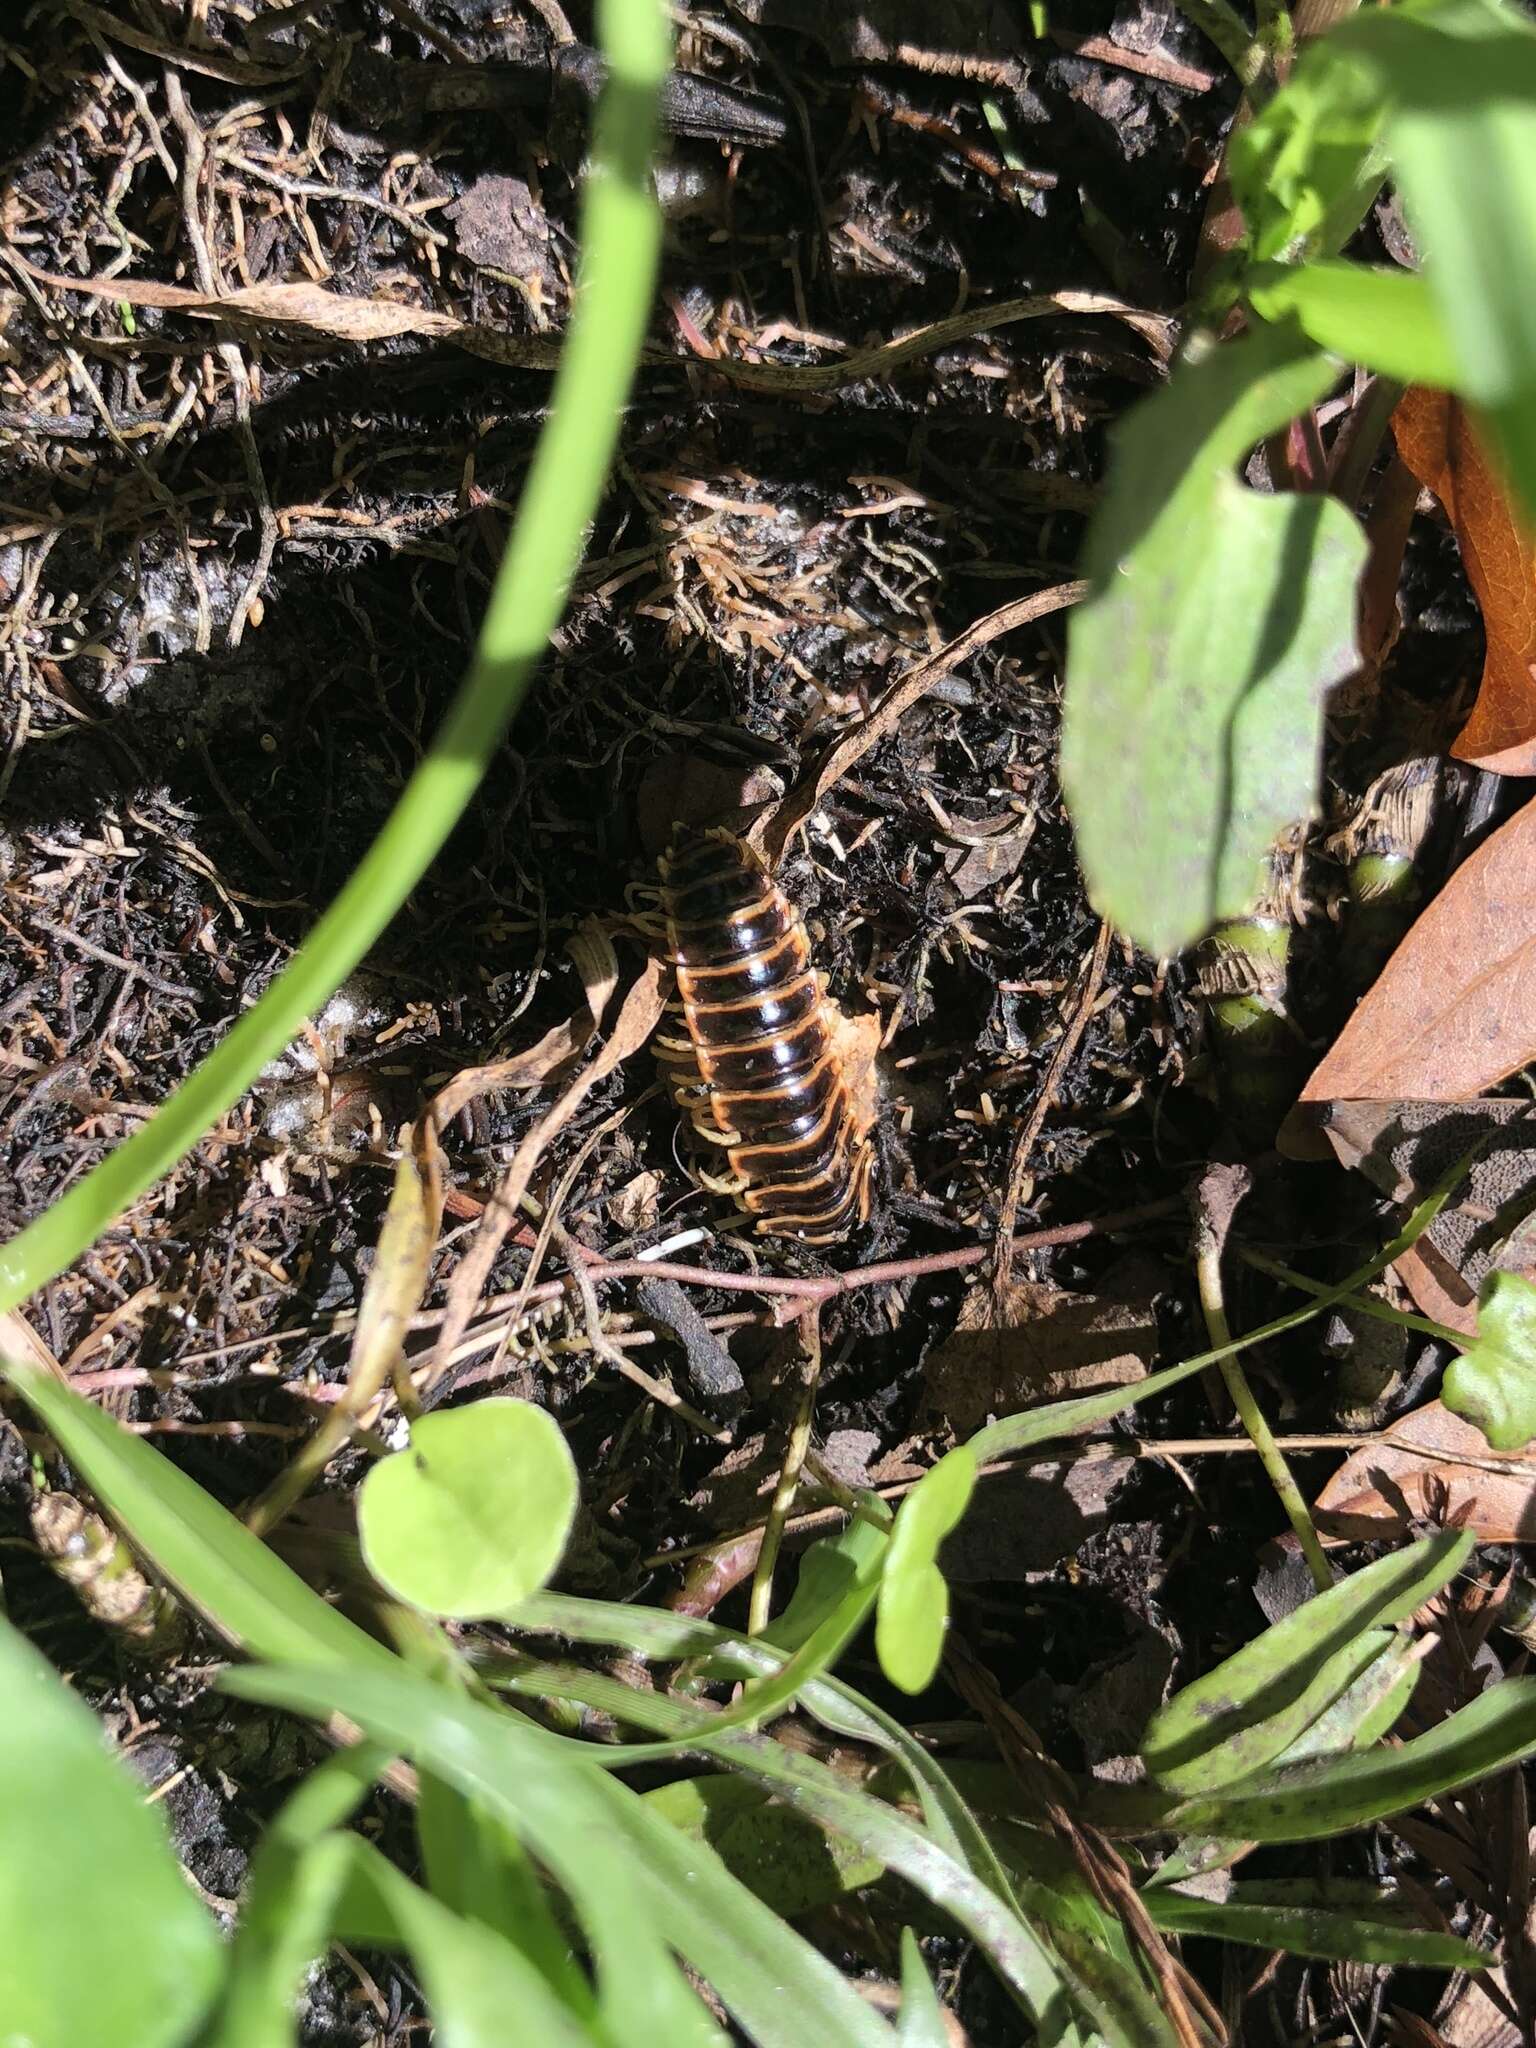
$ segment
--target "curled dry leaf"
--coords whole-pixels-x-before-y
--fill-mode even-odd
[[[619,980],[619,967],[611,936],[596,920],[587,919],[565,945],[581,975],[586,1007],[547,1031],[533,1046],[506,1059],[459,1071],[433,1098],[428,1110],[436,1129],[442,1131],[468,1103],[489,1092],[537,1087],[583,1051],[595,1033]]]
[[[1502,1454],[1491,1450],[1480,1430],[1434,1401],[1408,1414],[1377,1441],[1352,1453],[1316,1499],[1314,1510],[1320,1530],[1339,1541],[1379,1540],[1410,1535],[1413,1523],[1426,1521],[1468,1528],[1482,1542],[1536,1542],[1536,1458],[1528,1452]]]
[[[1494,773],[1522,776],[1536,774],[1536,539],[1518,516],[1461,403],[1449,394],[1412,386],[1394,410],[1393,429],[1401,459],[1442,504],[1458,538],[1465,568],[1483,615],[1486,639],[1485,663],[1477,701],[1451,752]]]
[[[284,328],[335,341],[359,344],[406,336],[442,341],[509,367],[553,371],[559,359],[560,341],[515,336],[456,318],[432,308],[344,295],[307,281],[261,283],[214,298],[185,287],[127,278],[93,279],[54,274],[25,265],[35,282],[52,288],[200,318],[247,326]]]
[[[1528,804],[1475,851],[1419,917],[1302,1091],[1301,1102],[1468,1102],[1536,1058],[1536,804]]]

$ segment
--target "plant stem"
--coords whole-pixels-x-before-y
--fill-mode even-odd
[[[1412,1330],[1447,1343],[1461,1351],[1469,1341],[1466,1335],[1432,1319],[1397,1309],[1363,1292],[1348,1297],[1335,1305]],[[1328,1285],[1296,1271],[1260,1252],[1244,1247],[1237,1254],[1251,1267],[1311,1295],[1319,1296],[1332,1291]]]
[[[822,1350],[819,1324],[819,1304],[811,1304],[799,1318],[804,1357],[800,1398],[790,1430],[784,1460],[772,1501],[754,1571],[749,1604],[748,1634],[761,1634],[770,1620],[774,1571],[787,1522],[810,1447],[815,1398],[821,1370]]]
[[[1243,1366],[1235,1356],[1220,1359],[1218,1365],[1239,1417],[1290,1520],[1318,1592],[1329,1590],[1334,1581],[1304,1499],[1252,1391]],[[1213,1230],[1197,1228],[1196,1255],[1197,1283],[1204,1317],[1213,1347],[1221,1347],[1233,1342],[1226,1311],[1221,1271],[1221,1244]]]

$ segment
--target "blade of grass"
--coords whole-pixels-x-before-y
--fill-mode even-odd
[[[513,531],[491,597],[475,658],[439,733],[367,854],[268,992],[139,1130],[0,1250],[0,1309],[12,1308],[65,1268],[198,1141],[364,956],[434,859],[475,792],[559,618],[611,460],[649,312],[661,228],[647,175],[657,93],[668,64],[668,27],[661,0],[600,0],[596,19],[609,70],[594,128],[594,166],[584,189],[582,213],[583,277],[552,395],[550,416],[536,450]]]
[[[839,2048],[889,2048],[890,2034],[839,1972],[740,1885],[705,1845],[687,1840],[601,1769],[602,1750],[593,1744],[589,1754],[521,1717],[464,1698],[412,1672],[286,1669],[231,1670],[220,1682],[232,1694],[324,1718],[339,1708],[394,1750],[410,1755],[505,1821],[568,1893],[595,1956],[601,2019],[620,2040],[697,2043],[704,2008],[678,2009],[682,1977],[663,1973],[660,1959],[675,1950],[706,1978],[758,2048],[801,2048],[809,2040],[836,2042]]]

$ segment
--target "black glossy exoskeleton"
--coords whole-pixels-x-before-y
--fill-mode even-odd
[[[675,1100],[701,1139],[724,1148],[729,1176],[703,1176],[706,1185],[732,1196],[755,1220],[756,1231],[814,1244],[835,1241],[868,1215],[873,1157],[868,1118],[854,1098],[838,1048],[836,1017],[813,966],[804,922],[752,849],[726,831],[682,828],[660,863],[662,909],[687,1037],[656,1041]]]

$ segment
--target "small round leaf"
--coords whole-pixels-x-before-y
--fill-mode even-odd
[[[371,1574],[397,1598],[436,1615],[466,1619],[500,1614],[540,1589],[555,1569],[569,1535],[579,1495],[576,1467],[559,1426],[543,1409],[513,1398],[490,1398],[468,1407],[424,1416],[412,1426],[409,1446],[376,1464],[363,1483],[359,1503],[359,1527],[364,1556]]]

